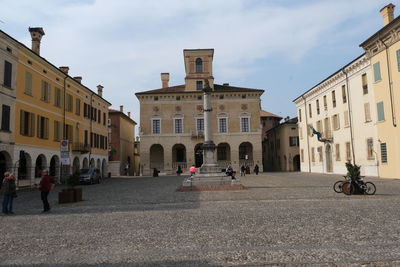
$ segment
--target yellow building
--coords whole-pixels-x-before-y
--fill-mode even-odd
[[[211,124],[214,142],[217,146],[216,156],[219,166],[226,166],[230,163],[236,171],[243,164],[252,167],[256,164],[262,169],[262,158],[260,116],[260,97],[264,91],[259,89],[254,89],[235,87],[228,84],[214,84],[213,67],[214,49],[184,49],[184,59],[186,76],[184,85],[169,86],[169,73],[161,73],[162,88],[138,93],[136,95],[140,102],[140,151],[141,169],[144,175],[150,175],[155,168],[162,173],[175,174],[179,165],[185,173],[192,164],[200,167],[203,161],[202,144],[204,140],[203,89],[207,80],[212,90],[211,94],[212,100],[212,120]]]
[[[377,113],[377,121],[376,125],[378,134],[379,150],[379,176],[386,178],[400,178],[400,127],[399,122],[400,114],[400,55],[400,17],[394,18],[394,4],[389,4],[380,10],[383,17],[384,27],[369,38],[360,45],[365,51],[367,56],[370,60],[373,74],[373,84],[375,100],[374,107]]]
[[[103,87],[99,85],[97,94],[81,83],[82,77],[72,77],[68,75],[69,67],[62,67],[58,68],[40,56],[40,43],[44,32],[42,28],[29,28],[32,39],[32,50],[0,30],[1,40],[5,43],[9,43],[14,60],[12,71],[15,76],[15,86],[11,87],[15,95],[15,122],[12,131],[15,137],[12,152],[7,155],[10,159],[18,178],[20,185],[35,182],[35,178],[39,177],[40,171],[47,168],[50,173],[60,179],[60,166],[64,165],[63,170],[65,174],[90,166],[100,168],[105,175],[107,171],[108,153],[107,126],[109,102],[102,98],[102,91]],[[60,154],[60,140],[69,140],[68,151]]]

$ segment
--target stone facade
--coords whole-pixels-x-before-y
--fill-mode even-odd
[[[121,105],[120,111],[111,109],[109,111],[109,115],[110,121],[109,126],[109,136],[110,154],[109,159],[111,164],[112,161],[112,167],[110,170],[112,176],[129,175],[138,175],[138,169],[135,168],[135,154],[134,150],[135,140],[135,130],[136,122],[131,119],[130,116],[126,115],[123,111],[123,107]]]
[[[217,147],[216,152],[219,166],[226,166],[230,163],[237,171],[242,163],[253,166],[255,164],[262,165],[261,133],[260,120],[260,97],[264,90],[235,87],[225,84],[221,85],[215,84],[212,71],[213,49],[200,49],[196,50],[184,50],[184,57],[186,74],[185,84],[169,87],[168,82],[169,75],[161,73],[164,88],[137,93],[136,95],[140,102],[140,143],[141,165],[144,175],[151,175],[154,168],[165,174],[174,174],[179,165],[185,173],[191,165],[202,166],[203,158],[201,146],[204,141],[203,90],[206,81],[212,89],[211,95],[212,101],[211,123],[213,140]]]
[[[300,171],[299,139],[298,132],[297,121],[297,117],[292,119],[287,119],[282,123],[272,128],[266,132],[266,145],[267,149],[266,158],[266,171]]]
[[[264,171],[268,170],[267,165],[267,159],[268,147],[267,132],[271,129],[279,125],[279,124],[282,119],[283,118],[279,116],[269,112],[262,110],[260,110],[260,118],[262,130],[262,163]]]

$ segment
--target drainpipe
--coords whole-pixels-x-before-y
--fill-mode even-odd
[[[92,92],[90,96],[90,113],[89,111],[90,117],[90,129],[89,136],[88,138],[90,139],[89,154],[89,167],[90,169],[92,149],[94,141],[94,135],[92,139],[92,126],[93,122],[92,103],[92,98],[94,94],[94,92]]]
[[[354,145],[353,129],[352,120],[352,114],[350,102],[351,101],[350,97],[349,88],[348,73],[344,70],[346,69],[342,68],[342,72],[345,74],[346,78],[346,84],[347,100],[349,115],[349,123],[351,139],[351,146],[352,152],[353,164],[356,164],[355,158]]]
[[[307,102],[303,94],[302,96],[301,96],[304,101],[305,111],[306,128],[307,142],[308,163],[308,167],[310,174],[311,172],[311,167],[310,154],[310,150],[309,139],[308,130],[309,124],[308,126],[307,111]]]
[[[66,81],[69,76],[67,75],[66,75],[63,80],[63,138],[61,139],[65,140],[66,136],[66,98]],[[61,171],[60,178],[60,179],[62,183],[65,179],[64,180],[65,172],[64,167],[61,161],[60,163],[60,173]]]
[[[65,140],[66,136],[66,106],[65,108],[66,100],[66,80],[68,77],[68,75],[64,77],[63,82],[63,140]]]
[[[387,67],[389,86],[390,99],[392,116],[392,121],[393,127],[397,127],[396,116],[395,112],[395,108],[393,98],[393,86],[392,77],[390,69],[390,59],[388,51],[388,46],[380,39],[379,39],[385,47],[385,51],[387,60]]]

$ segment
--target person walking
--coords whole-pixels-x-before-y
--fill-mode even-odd
[[[41,192],[41,199],[43,203],[43,212],[47,212],[51,210],[50,205],[48,201],[48,196],[51,190],[53,189],[54,185],[54,178],[50,176],[47,170],[43,170],[45,171],[42,171],[42,176],[41,180],[39,184],[39,189]]]
[[[189,171],[190,173],[190,178],[192,178],[195,174],[197,170],[194,164],[190,167]]]
[[[182,169],[180,165],[179,164],[176,172],[178,177],[179,176],[180,176],[182,172]]]
[[[3,196],[2,211],[5,215],[9,215],[14,214],[13,209],[13,200],[16,196],[16,188],[15,177],[13,173],[5,172],[4,177],[1,188],[1,193]]]
[[[257,163],[254,168],[254,174],[255,172],[257,176],[259,172],[259,167]]]
[[[240,169],[241,176],[245,176],[245,173],[246,169],[244,165],[242,165]]]

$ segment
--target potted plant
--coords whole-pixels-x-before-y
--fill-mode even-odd
[[[67,178],[66,182],[68,186],[67,188],[62,190],[59,194],[59,203],[68,203],[73,202],[82,201],[82,188],[77,188],[76,186],[80,184],[79,175],[79,173],[74,173]]]
[[[351,179],[351,183],[355,185],[357,185],[359,180],[361,179],[360,170],[361,166],[359,166],[355,164],[353,165],[349,160],[347,163],[346,161],[347,176]],[[355,186],[355,192],[353,193],[360,193],[359,187],[357,186]]]
[[[68,177],[67,181],[68,187],[69,185],[69,190],[72,190],[74,193],[74,200],[75,202],[82,201],[82,188],[76,186],[80,184],[80,177],[79,173],[76,172]]]

